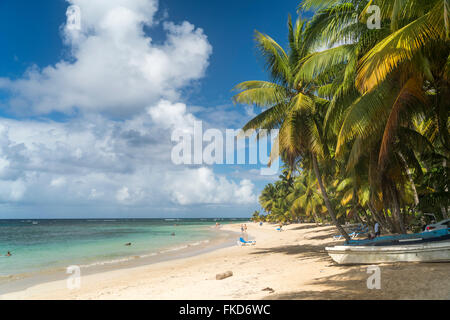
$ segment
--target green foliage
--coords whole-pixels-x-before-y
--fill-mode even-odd
[[[347,221],[373,223],[378,220],[384,230],[395,232],[418,231],[421,212],[433,213],[440,218],[449,218],[450,200],[449,192],[450,134],[449,115],[450,105],[450,0],[305,0],[298,6],[299,14],[311,9],[315,13],[309,21],[299,20],[293,25],[290,17],[288,21],[289,48],[285,50],[267,35],[256,34],[257,45],[266,61],[266,66],[272,82],[249,81],[238,85],[235,102],[260,106],[267,108],[247,124],[244,129],[280,128],[279,141],[272,149],[272,158],[280,157],[288,167],[292,182],[286,185],[286,176],[266,187],[261,194],[260,203],[270,221],[278,221],[301,218],[318,222],[329,216],[336,225]],[[374,3],[381,8],[381,30],[369,30],[366,25],[368,7]]]

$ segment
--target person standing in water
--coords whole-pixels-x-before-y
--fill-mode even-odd
[[[9,250],[6,255],[7,257],[8,255],[8,257],[12,255]]]

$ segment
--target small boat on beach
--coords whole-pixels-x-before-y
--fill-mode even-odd
[[[407,241],[407,243],[412,244],[434,241],[450,240],[450,229],[438,229],[440,230],[429,231],[420,233],[410,234],[403,234],[386,236],[378,237],[373,239],[359,240],[352,240],[346,245],[351,246],[381,246],[404,245]]]
[[[339,264],[372,264],[392,262],[437,262],[450,261],[450,229],[441,229],[436,231],[413,234],[388,236],[376,238],[371,240],[353,240],[344,245],[331,247],[327,247],[326,250],[331,258]]]

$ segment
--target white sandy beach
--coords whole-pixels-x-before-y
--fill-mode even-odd
[[[68,290],[65,281],[54,281],[33,286],[25,290],[3,295],[0,299],[224,299],[228,300],[233,299],[450,299],[450,263],[416,264],[404,263],[381,265],[381,290],[368,290],[366,282],[369,275],[365,266],[336,266],[324,251],[325,246],[333,243],[332,236],[336,232],[334,227],[317,227],[311,224],[294,224],[286,227],[284,232],[276,232],[275,226],[267,224],[261,227],[251,222],[248,226],[249,239],[257,239],[257,246],[241,247],[236,246],[220,249],[192,257],[162,262],[149,265],[82,276],[80,289]],[[221,280],[216,280],[216,274],[232,270],[234,276]],[[239,231],[239,225],[225,225],[222,229]]]

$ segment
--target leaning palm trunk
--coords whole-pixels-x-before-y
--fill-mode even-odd
[[[354,213],[354,215],[360,224],[364,224],[365,223],[360,215],[359,211],[357,207],[355,207],[354,209],[353,207]]]
[[[339,223],[337,220],[336,215],[327,194],[325,187],[324,187],[321,175],[319,169],[316,156],[313,153],[312,158],[312,159],[314,170],[322,195],[324,201],[329,214],[331,218],[333,223],[334,223],[341,234],[346,240],[348,242],[351,240],[348,234],[344,229]]]

